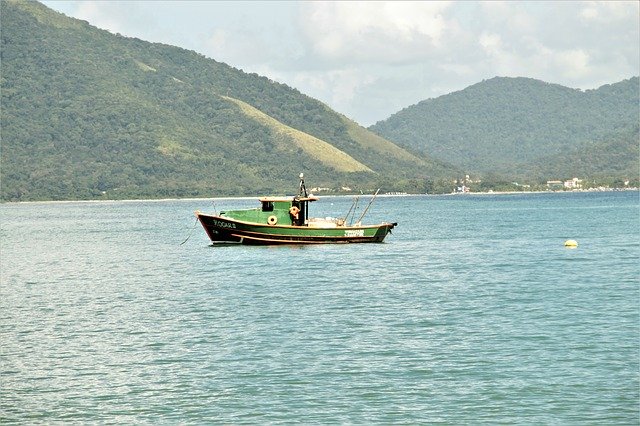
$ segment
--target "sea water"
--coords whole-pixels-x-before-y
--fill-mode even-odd
[[[391,221],[399,224],[382,244],[259,247],[241,246],[212,247],[191,212],[258,206],[256,200],[208,200],[1,204],[0,359],[0,424],[76,423],[371,424],[639,424],[640,288],[640,207],[638,192],[544,194],[378,197],[363,222]],[[312,205],[317,216],[345,216],[352,202],[351,197],[325,197]],[[577,240],[577,249],[563,247],[566,239]],[[366,208],[368,197],[362,197],[356,217]]]

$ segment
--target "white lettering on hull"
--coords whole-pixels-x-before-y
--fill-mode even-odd
[[[214,219],[212,219],[213,225],[219,227],[219,228],[223,228],[236,229],[236,225],[234,223],[230,223],[221,221]]]

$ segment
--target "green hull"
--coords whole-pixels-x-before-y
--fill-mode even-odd
[[[302,225],[273,225],[241,221],[229,217],[209,215],[198,212],[195,213],[212,242],[253,244],[262,245],[285,244],[313,244],[382,242],[386,236],[397,224],[393,223],[384,223],[376,225],[360,226],[337,226],[325,227]]]
[[[355,226],[346,226],[346,219],[315,219],[309,217],[309,204],[319,198],[308,195],[304,183],[303,174],[300,174],[299,194],[293,198],[273,197],[263,197],[259,199],[261,208],[221,211],[219,215],[209,215],[196,211],[196,215],[212,242],[217,243],[238,243],[260,245],[287,244],[314,244],[382,242],[386,236],[398,223],[385,223],[361,226],[359,220],[364,216],[375,196],[369,204]]]

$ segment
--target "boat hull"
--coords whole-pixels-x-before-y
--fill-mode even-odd
[[[270,225],[245,222],[234,220],[230,218],[204,214],[196,211],[197,217],[213,243],[238,243],[254,245],[299,244],[369,243],[381,243],[389,232],[398,224],[395,223],[384,223],[376,225],[358,226],[319,227]]]

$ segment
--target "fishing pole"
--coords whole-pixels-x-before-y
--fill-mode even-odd
[[[367,212],[373,202],[378,194],[380,190],[380,188],[378,188],[378,189],[361,215],[356,223],[356,224],[360,223],[360,222]]]
[[[346,224],[349,216],[354,208],[355,205],[356,207],[359,197],[360,196],[356,196],[353,201],[344,219],[344,223]],[[354,213],[355,215],[355,211],[354,209]]]

